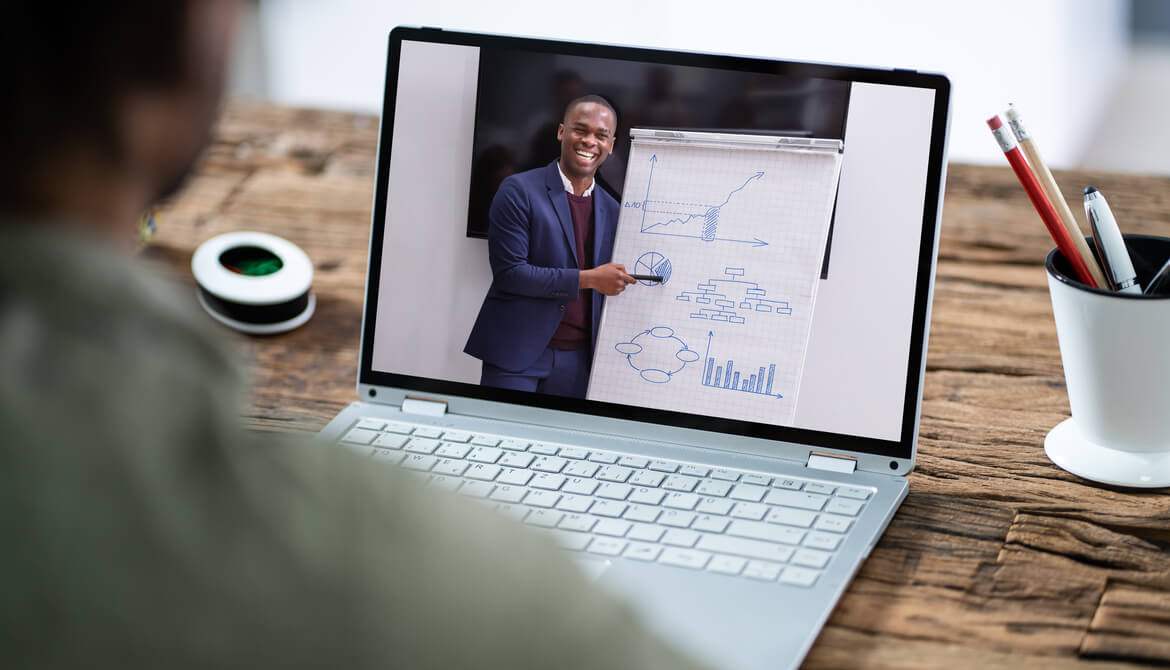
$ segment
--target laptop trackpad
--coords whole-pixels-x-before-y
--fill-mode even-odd
[[[580,568],[589,582],[596,582],[612,564],[611,560],[582,557],[573,557],[573,563]]]

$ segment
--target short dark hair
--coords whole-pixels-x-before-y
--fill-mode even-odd
[[[198,0],[122,0],[115,5],[91,0],[68,0],[52,2],[18,2],[5,7],[0,29],[0,79],[10,102],[0,106],[0,154],[5,157],[0,173],[0,182],[16,176],[25,160],[44,160],[46,156],[77,143],[87,143],[117,159],[120,144],[116,124],[118,100],[128,91],[138,88],[163,88],[184,82],[189,66],[188,23],[191,3]]]
[[[567,118],[568,114],[576,107],[582,104],[589,103],[594,103],[602,106],[608,109],[613,115],[616,122],[617,116],[617,112],[612,104],[602,96],[593,94],[588,94],[575,99],[569,102],[566,106],[564,113],[564,118]]]

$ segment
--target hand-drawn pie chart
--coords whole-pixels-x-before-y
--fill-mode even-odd
[[[670,260],[660,253],[655,251],[643,253],[637,260],[634,265],[633,274],[652,275],[663,277],[662,286],[669,281],[672,269]],[[639,281],[642,285],[651,286],[656,285],[656,282],[646,281]]]

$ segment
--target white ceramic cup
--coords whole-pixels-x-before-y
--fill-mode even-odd
[[[1072,417],[1053,428],[1045,439],[1045,452],[1056,465],[1083,478],[1115,485],[1142,487],[1170,487],[1170,295],[1151,296],[1127,294],[1092,288],[1079,282],[1059,250],[1052,250],[1045,264]],[[1144,285],[1170,255],[1170,238],[1126,234],[1125,238],[1140,283]]]

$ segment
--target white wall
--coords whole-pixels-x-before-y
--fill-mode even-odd
[[[1057,168],[1084,162],[1082,154],[1108,105],[1126,57],[1128,4],[1125,0],[1030,0],[1026,2],[949,3],[936,0],[770,0],[594,0],[586,6],[535,0],[432,0],[426,3],[391,0],[262,0],[261,15],[270,97],[280,103],[378,112],[381,103],[386,34],[394,25],[415,25],[562,39],[939,71],[950,75],[954,88],[950,159],[1000,164],[1004,161],[983,121],[1012,102],[1021,108],[1048,161]]]

